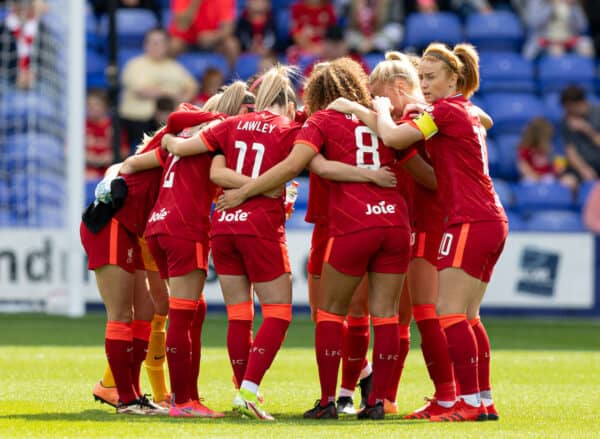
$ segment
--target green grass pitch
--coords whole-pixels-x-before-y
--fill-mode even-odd
[[[316,367],[313,350],[313,326],[306,317],[295,317],[285,343],[261,387],[266,400],[266,408],[278,419],[273,424],[234,417],[229,411],[234,394],[225,346],[226,322],[222,315],[209,315],[204,329],[200,389],[210,407],[229,412],[225,418],[220,420],[152,418],[117,416],[112,408],[94,402],[91,395],[92,386],[100,378],[105,364],[103,348],[104,315],[92,314],[82,319],[34,315],[0,315],[0,437],[27,438],[71,437],[160,438],[218,437],[241,438],[291,438],[458,437],[570,437],[600,437],[600,321],[485,319],[492,342],[493,393],[501,418],[499,422],[432,424],[426,421],[407,421],[398,416],[389,416],[382,422],[358,421],[352,416],[335,421],[311,421],[301,419],[302,413],[312,405],[319,393]],[[406,413],[422,405],[422,397],[433,393],[418,346],[418,333],[413,329],[413,343],[401,382],[398,401],[401,413]],[[150,389],[143,375],[144,389]]]

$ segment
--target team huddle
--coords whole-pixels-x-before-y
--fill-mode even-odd
[[[315,348],[321,392],[318,402],[302,416],[312,419],[336,419],[340,413],[375,420],[397,413],[396,396],[410,341],[409,322],[414,318],[421,335],[423,357],[436,391],[425,406],[404,417],[435,422],[498,420],[490,388],[490,342],[479,316],[480,304],[507,236],[508,222],[487,171],[486,131],[492,124],[490,117],[467,100],[479,86],[478,55],[473,47],[463,43],[451,49],[433,42],[418,59],[390,51],[368,77],[359,64],[347,58],[316,64],[303,89],[303,111],[298,110],[291,69],[280,65],[245,83],[236,80],[199,109],[184,103],[170,117],[166,126],[144,141],[136,154],[111,168],[96,190],[97,200],[85,211],[80,235],[107,311],[105,347],[108,364],[103,378],[94,389],[95,398],[115,406],[118,413],[183,417],[223,417],[204,404],[197,387],[201,361],[201,333],[206,311],[203,289],[210,250],[227,310],[227,345],[235,389],[233,411],[255,419],[273,420],[258,389],[283,342],[292,318],[292,285],[284,222],[293,209],[287,204],[285,184],[307,168],[311,174],[306,222],[314,224],[308,265],[310,302],[315,329]],[[152,401],[140,389],[140,369],[144,360],[152,388]],[[263,323],[253,336],[254,295],[262,308]],[[372,362],[367,359],[371,323],[374,336]],[[361,391],[360,409],[356,410],[353,397],[357,383]],[[168,364],[170,392],[163,373],[165,356]],[[336,388],[341,363],[341,388]]]

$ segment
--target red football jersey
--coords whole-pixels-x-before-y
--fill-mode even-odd
[[[330,110],[323,110],[313,114],[304,125],[296,140],[309,145],[329,159],[355,166],[377,169],[383,166],[393,167],[395,162],[395,152],[383,144],[372,131],[355,117]],[[329,206],[330,232],[333,237],[360,230],[377,227],[403,226],[408,228],[408,216],[406,204],[403,197],[397,188],[382,188],[370,183],[351,183],[329,181]]]
[[[315,5],[307,4],[302,1],[299,1],[291,6],[291,19],[290,34],[294,35],[301,32],[306,32],[309,36],[312,42],[320,42],[323,38],[328,27],[335,25],[336,21],[335,11],[333,5],[329,3],[321,5]]]
[[[127,229],[138,236],[143,236],[145,230],[148,217],[154,205],[157,198],[161,182],[162,170],[161,166],[153,169],[140,172],[134,174],[122,175],[127,184],[128,190],[127,197],[123,206],[115,215],[115,218]],[[160,143],[154,146],[154,150],[157,155],[158,160],[162,163],[168,158],[168,152],[160,148]],[[148,149],[141,151],[148,152]]]
[[[495,191],[488,171],[487,148],[485,137],[485,129],[481,126],[479,117],[472,104],[461,95],[441,99],[427,109],[431,114],[439,131],[426,142],[426,148],[432,160],[438,183],[439,201],[444,212],[444,225],[449,225],[468,222],[491,220],[507,220],[505,212]],[[414,122],[408,122],[415,126]]]
[[[203,132],[202,136],[205,143],[216,150],[224,154],[227,167],[247,176],[256,178],[286,158],[290,151],[300,125],[286,118],[267,111],[260,111],[230,118],[224,122]],[[276,241],[285,242],[285,223],[284,198],[282,193],[282,197],[272,198],[260,195],[247,200],[241,205],[233,209],[213,213],[211,235],[248,235]]]
[[[309,223],[326,225],[324,224],[328,224],[328,214],[329,194],[328,181],[311,172],[309,175],[309,193],[305,221]]]

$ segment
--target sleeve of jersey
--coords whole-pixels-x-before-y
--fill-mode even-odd
[[[222,127],[224,123],[219,124],[219,125],[200,131],[199,135],[201,139],[206,146],[209,151],[214,152],[218,150],[221,143],[219,139],[222,132],[223,132]]]
[[[403,164],[405,163],[417,154],[418,152],[416,147],[412,146],[404,150],[401,150],[397,152],[397,159],[399,164]]]
[[[161,167],[165,168],[166,162],[166,160],[169,154],[169,152],[161,148],[157,148],[154,150],[157,158],[161,166]]]
[[[435,135],[439,130],[434,119],[434,115],[428,111],[425,111],[414,119],[410,119],[407,123],[413,127],[419,130],[423,136],[425,140],[429,139]]]
[[[318,125],[318,121],[309,119],[303,126],[300,130],[295,140],[295,143],[301,143],[305,144],[309,146],[317,153],[319,153],[323,145],[324,141],[324,137],[322,131]]]

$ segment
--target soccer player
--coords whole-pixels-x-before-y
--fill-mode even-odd
[[[332,182],[330,188],[330,233],[321,282],[321,298],[317,311],[315,336],[317,360],[321,385],[321,398],[313,408],[305,413],[304,417],[317,419],[336,418],[335,391],[343,343],[343,325],[353,293],[364,274],[369,273],[369,304],[375,333],[373,371],[373,388],[369,396],[367,406],[358,414],[359,418],[384,419],[383,403],[387,384],[398,348],[398,302],[409,254],[409,232],[406,205],[400,193],[394,188],[381,188],[368,183],[356,183]],[[366,87],[367,79],[360,65],[347,58],[341,58],[331,62],[310,76],[304,95],[305,104],[311,115],[296,139],[293,150],[285,160],[257,179],[239,189],[227,192],[218,199],[217,208],[221,210],[238,205],[249,197],[277,186],[296,175],[321,151],[327,159],[340,161],[347,164],[375,169],[392,164],[395,159],[393,151],[384,146],[369,129],[355,118],[331,110],[311,111],[315,109],[325,109],[328,104],[340,96],[358,100],[366,105],[370,105],[370,95]]]
[[[206,303],[202,294],[208,262],[210,220],[209,215],[216,188],[208,179],[212,155],[205,149],[198,150],[196,155],[184,158],[170,154],[162,164],[165,170],[158,197],[148,221],[145,234],[151,252],[158,265],[161,277],[168,280],[170,289],[169,310],[169,325],[166,338],[166,352],[174,404],[170,408],[169,415],[175,417],[223,417],[222,413],[213,411],[202,403],[198,392],[197,383],[200,369],[201,347],[201,332],[206,313]],[[223,93],[216,108],[222,114],[237,114],[247,110],[242,106],[247,93],[245,83],[237,82],[230,85]],[[185,129],[177,135],[182,139],[194,137],[208,122],[221,120],[218,113],[205,113],[204,118],[196,125]],[[164,141],[168,144],[168,139],[175,136],[166,135]]]
[[[379,133],[386,144],[401,149],[427,138],[426,147],[431,157],[439,184],[439,198],[446,216],[445,227],[438,253],[437,267],[439,274],[437,308],[447,339],[456,379],[460,386],[460,397],[448,413],[431,416],[430,421],[461,421],[497,419],[498,415],[492,401],[489,381],[489,339],[479,317],[479,307],[494,267],[502,251],[507,233],[507,218],[489,177],[485,131],[480,121],[480,111],[466,99],[479,87],[478,53],[470,44],[458,44],[451,50],[440,44],[430,44],[424,53],[419,68],[420,85],[426,99],[430,104],[420,116],[408,123],[397,126],[391,117],[389,98],[376,98],[374,104],[378,114],[377,119]]]

